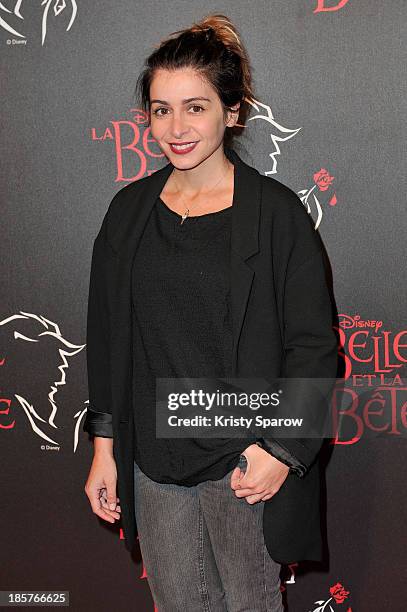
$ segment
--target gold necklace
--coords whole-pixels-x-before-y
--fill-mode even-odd
[[[174,169],[173,172],[173,179],[178,191],[181,198],[186,208],[186,211],[181,215],[182,217],[180,224],[182,225],[187,217],[189,216],[189,209],[185,202],[184,198],[182,196],[181,191],[179,187],[175,178]],[[230,170],[229,166],[226,171],[217,182],[209,191],[205,193],[205,196],[209,193],[214,190],[216,186],[217,186]]]

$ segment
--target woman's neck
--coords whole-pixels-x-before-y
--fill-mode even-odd
[[[187,170],[181,170],[174,168],[173,172],[168,181],[168,191],[176,192],[180,191],[188,198],[193,199],[219,187],[220,190],[225,188],[224,182],[226,178],[230,176],[233,165],[226,157],[222,148],[215,152],[208,158],[195,167]]]

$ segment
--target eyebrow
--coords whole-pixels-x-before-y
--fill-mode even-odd
[[[192,101],[197,100],[206,101],[211,102],[211,100],[205,97],[191,97],[193,98],[189,98],[182,100],[182,104],[186,104]],[[170,103],[166,101],[157,99],[150,100],[150,104],[157,103],[168,105],[170,105]]]

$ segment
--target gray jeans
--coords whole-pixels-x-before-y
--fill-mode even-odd
[[[271,558],[265,546],[262,525],[264,502],[250,504],[243,498],[237,498],[230,485],[232,471],[220,480],[203,482],[191,487],[157,483],[146,476],[134,462],[135,500],[135,511],[140,549],[151,593],[159,612],[283,612],[283,608],[279,576],[281,565]],[[247,467],[246,458],[242,454],[237,465],[243,470]]]

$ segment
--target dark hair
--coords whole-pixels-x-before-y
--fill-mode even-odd
[[[235,27],[226,15],[216,14],[207,16],[187,29],[181,30],[171,33],[169,37],[163,40],[151,55],[145,60],[145,67],[138,78],[135,90],[135,95],[142,109],[149,115],[150,111],[150,86],[156,70],[161,69],[172,70],[189,67],[197,70],[216,91],[224,108],[224,117],[226,121],[228,109],[240,101],[240,107],[237,125],[225,131],[225,144],[229,146],[235,134],[244,126],[250,107],[246,100],[254,100],[251,72],[248,56]]]

